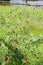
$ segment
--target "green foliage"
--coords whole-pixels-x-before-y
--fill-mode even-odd
[[[43,8],[37,8],[25,6],[21,7],[17,6],[0,6],[0,65],[4,65],[2,64],[7,65],[43,65]]]

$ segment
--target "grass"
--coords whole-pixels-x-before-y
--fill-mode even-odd
[[[26,6],[21,7],[23,6],[0,6],[0,65],[43,65],[43,8],[40,7],[38,8]]]

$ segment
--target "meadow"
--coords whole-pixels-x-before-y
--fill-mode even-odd
[[[31,6],[1,6],[0,4],[0,65],[43,65],[43,8],[41,7],[36,8]]]

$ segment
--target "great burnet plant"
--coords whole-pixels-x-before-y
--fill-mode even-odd
[[[2,40],[2,44],[0,44],[0,64],[3,65],[5,62],[5,65],[6,65],[6,61],[8,61],[7,65],[8,63],[9,65],[12,64],[10,65],[14,64],[12,65],[16,64],[17,65],[21,63],[22,64],[23,55],[20,53],[21,52],[17,50],[19,49],[15,47],[14,49],[13,46],[12,46],[6,42],[2,39],[0,39],[1,42]]]
[[[43,34],[42,36],[43,30],[43,25],[42,27],[43,22],[42,19],[43,21],[42,13],[43,15],[43,10],[38,10],[41,8],[37,9],[33,8],[34,7],[26,7],[28,6],[21,8],[23,7],[14,7],[10,6],[12,7],[6,6],[7,7],[3,6],[4,7],[0,6],[0,65],[43,65]],[[40,13],[41,11],[41,15]]]
[[[11,64],[11,65],[20,65],[21,62],[21,65],[25,65],[25,64],[28,65],[28,64],[31,65],[32,58],[29,60],[25,53],[26,53],[25,49],[27,50],[28,49],[30,48],[30,52],[29,53],[32,53],[32,56],[35,57],[38,59],[39,58],[39,54],[41,53],[39,51],[37,47],[38,47],[39,44],[38,44],[38,40],[40,42],[42,41],[43,37],[41,37],[39,36],[39,37],[36,37],[35,35],[30,35],[29,37],[31,37],[29,38],[30,41],[29,41],[30,42],[25,44],[26,45],[24,49],[25,53],[23,54],[20,52],[20,49],[22,49],[23,52],[23,49],[22,48],[24,47],[23,47],[19,49],[19,46],[18,47],[11,44],[11,40],[13,40],[13,38],[9,38],[10,40],[8,41],[1,38],[0,38],[0,65],[6,64],[5,65],[10,65]],[[15,39],[16,40],[16,42],[19,42],[17,41],[17,38]],[[40,63],[38,62],[37,65]],[[25,40],[27,39],[25,38]],[[30,38],[32,38],[30,39]],[[35,45],[37,45],[35,46]],[[40,61],[40,59],[39,60]],[[34,39],[35,38],[35,39]],[[27,40],[28,41],[28,40]],[[25,41],[26,42],[26,41]],[[34,45],[34,46],[33,45]],[[32,48],[32,49],[31,48]],[[37,49],[36,48],[37,48]],[[38,51],[37,50],[38,50]],[[39,53],[39,54],[38,54]],[[35,58],[34,58],[35,59]]]

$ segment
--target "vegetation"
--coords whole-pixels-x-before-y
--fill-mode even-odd
[[[31,7],[27,6],[22,6],[24,7],[20,6],[0,6],[0,65],[43,65],[43,8],[40,7],[40,8]]]

